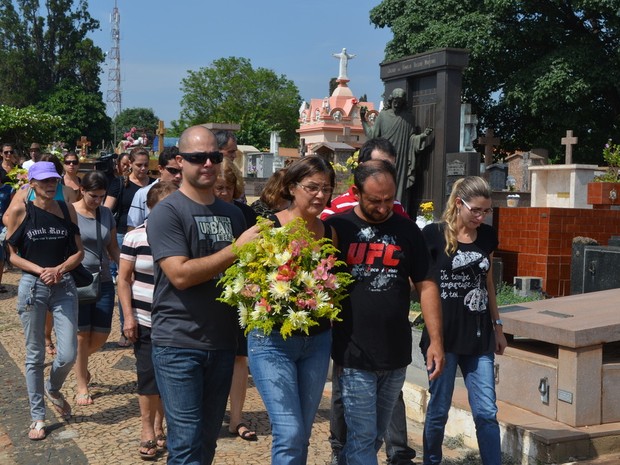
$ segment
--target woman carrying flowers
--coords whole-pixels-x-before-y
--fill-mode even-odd
[[[330,164],[318,156],[308,156],[291,165],[284,176],[282,197],[291,201],[290,206],[270,217],[274,222],[273,235],[277,236],[279,228],[293,222],[287,236],[295,238],[292,250],[274,252],[274,259],[283,263],[275,272],[267,275],[266,279],[271,281],[270,294],[248,310],[251,322],[240,310],[242,323],[250,329],[248,336],[249,365],[254,381],[267,409],[271,422],[273,438],[271,464],[306,464],[312,426],[324,388],[329,362],[331,343],[331,319],[336,319],[338,294],[329,290],[338,287],[336,274],[328,272],[335,264],[335,258],[318,258],[322,250],[320,239],[327,238],[335,242],[335,234],[318,217],[329,201],[335,185],[335,174]],[[260,313],[265,315],[285,313],[290,316],[283,321],[265,318],[261,327]],[[295,261],[294,257],[307,257],[312,261],[312,255],[316,259],[311,266],[297,266],[303,260]],[[308,284],[305,292],[291,291],[298,279]],[[313,295],[307,290],[314,284]]]

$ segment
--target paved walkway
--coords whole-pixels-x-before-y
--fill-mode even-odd
[[[72,404],[74,416],[69,422],[62,422],[48,406],[48,437],[42,441],[31,441],[26,437],[30,419],[24,375],[24,342],[20,323],[16,312],[17,272],[7,272],[2,280],[10,292],[0,295],[0,465],[85,464],[99,465],[124,464],[145,464],[137,454],[140,433],[139,410],[136,389],[135,361],[132,349],[118,347],[116,343],[119,337],[118,318],[115,317],[110,338],[101,351],[91,357],[90,368],[93,377],[91,391],[95,405],[87,406],[75,406],[75,376],[71,373],[62,391]],[[269,464],[271,440],[269,421],[262,402],[254,386],[250,383],[245,406],[245,421],[258,433],[258,442],[249,442],[229,435],[226,419],[221,431],[214,464]],[[329,398],[330,384],[329,381],[312,432],[308,465],[322,465],[329,463],[330,451],[328,440],[329,426]],[[480,463],[477,455],[455,446],[452,450],[446,448],[446,464],[461,465],[474,465]],[[421,449],[420,424],[409,422],[410,443],[419,453]],[[620,455],[607,462],[597,460],[597,464],[620,463]],[[166,463],[164,453],[155,463]],[[48,369],[52,358],[48,356],[45,363]],[[386,456],[380,451],[380,461]]]

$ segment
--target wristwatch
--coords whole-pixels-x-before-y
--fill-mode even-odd
[[[498,325],[503,326],[503,321],[501,319],[497,319],[495,320],[494,321],[494,325]]]

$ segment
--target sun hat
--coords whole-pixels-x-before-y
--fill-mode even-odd
[[[51,162],[43,161],[34,163],[29,169],[28,172],[28,180],[30,181],[34,179],[37,180],[41,180],[51,178],[61,178],[61,177],[56,170],[55,165]]]

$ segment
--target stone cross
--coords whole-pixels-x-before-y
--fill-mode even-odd
[[[494,136],[493,130],[489,128],[485,132],[485,136],[479,137],[477,143],[484,146],[485,165],[488,166],[493,163],[493,147],[499,145],[500,139]]]
[[[561,144],[566,146],[565,151],[565,164],[572,164],[572,155],[573,145],[576,145],[578,142],[578,138],[573,136],[573,130],[567,130],[566,137],[561,138]]]
[[[89,142],[86,136],[81,136],[80,140],[76,141],[77,146],[79,146],[81,150],[81,157],[86,157],[88,154],[88,147],[92,145],[91,144],[90,140]]]
[[[161,153],[164,149],[164,144],[165,126],[163,120],[159,120],[158,123],[158,127],[156,133],[158,136],[158,151],[161,155]]]

